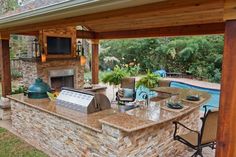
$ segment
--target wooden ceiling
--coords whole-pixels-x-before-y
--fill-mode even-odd
[[[57,20],[53,20],[45,22],[35,23],[23,26],[11,27],[4,29],[0,30],[0,32],[2,31],[14,33],[20,33],[37,31],[41,29],[48,28],[83,25],[91,31],[96,33],[100,33],[105,34],[108,32],[120,32],[130,31],[150,29],[154,29],[167,27],[171,27],[201,25],[210,24],[212,30],[215,30],[211,23],[216,23],[222,24],[226,20],[225,17],[230,18],[236,18],[236,14],[235,9],[236,4],[235,0],[168,0],[164,0],[164,1],[128,8],[126,8],[103,12],[90,14],[81,16],[71,17],[63,19]],[[227,10],[227,16],[224,14]]]
[[[160,27],[164,27],[184,25],[202,24],[211,23],[223,22],[223,1],[211,0],[193,0],[195,1],[187,0],[170,0],[162,2],[147,5],[131,8],[133,9],[123,9],[115,11],[116,12],[109,13],[104,17],[97,19],[86,19],[80,23],[88,27],[92,30],[96,32],[103,32],[112,31],[140,29]]]

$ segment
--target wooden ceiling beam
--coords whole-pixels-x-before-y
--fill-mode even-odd
[[[223,34],[224,32],[224,23],[210,23],[210,24],[190,25],[179,26],[167,27],[154,28],[144,29],[127,30],[121,31],[98,32],[79,30],[77,30],[76,35],[77,38],[84,39],[112,39],[133,38],[140,38],[153,37],[174,36],[196,35],[213,34]],[[36,32],[18,33],[14,33],[17,35],[21,35],[38,36],[39,32],[35,31]]]
[[[132,30],[122,31],[102,32],[97,33],[96,36],[97,39],[113,39],[132,38],[138,38],[155,37],[174,36],[178,36],[197,35],[218,34],[222,34],[224,33],[225,25],[224,23],[211,23],[211,24],[191,25],[180,26],[170,27],[153,28],[149,29],[144,29]]]
[[[25,32],[17,33],[13,33],[16,35],[31,36],[39,36],[39,31],[34,31],[30,32]]]
[[[81,30],[77,30],[76,35],[77,38],[84,39],[96,39],[97,33],[96,32],[88,31]]]

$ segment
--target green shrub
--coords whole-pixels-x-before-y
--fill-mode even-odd
[[[214,82],[220,83],[221,79],[221,73],[219,69],[215,69],[217,70],[214,70],[214,74],[215,72],[213,79],[212,77],[211,81]]]
[[[129,66],[127,69],[127,74],[128,72],[130,76],[137,76],[139,74],[140,70],[140,66],[139,65],[135,65],[133,66]]]
[[[113,56],[120,60],[120,65],[123,65],[133,63],[139,63],[140,65],[141,72],[145,72],[146,69],[150,69],[151,71],[155,71],[159,69],[164,69],[169,72],[180,72],[182,73],[189,72],[193,74],[195,78],[214,81],[215,80],[219,81],[219,75],[215,76],[215,69],[219,69],[220,74],[221,72],[222,59],[224,40],[224,35],[212,35],[210,36],[202,36],[180,37],[172,37],[152,39],[142,39],[120,40],[106,40],[101,43],[101,48],[107,51],[103,51],[100,56],[100,66],[105,65],[104,58],[107,56]],[[133,69],[128,70],[131,76],[136,76],[136,74],[133,74]]]
[[[12,92],[10,93],[14,94],[18,94],[23,93],[28,90],[27,89],[25,86],[21,85],[17,86],[19,87],[13,87]]]

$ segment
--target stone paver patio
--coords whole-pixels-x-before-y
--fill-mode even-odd
[[[204,157],[214,157],[215,155],[215,150],[213,150],[210,148],[205,148],[204,147],[203,152]],[[194,151],[190,149],[188,150],[187,150],[176,157],[191,157],[193,155]]]

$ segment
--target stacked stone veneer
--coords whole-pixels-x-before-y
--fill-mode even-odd
[[[50,60],[44,63],[30,59],[22,59],[21,64],[22,65],[23,83],[24,85],[28,86],[34,82],[37,77],[39,77],[43,79],[46,83],[49,83],[49,71],[52,70],[58,70],[69,69],[73,69],[75,73],[74,78],[74,87],[77,88],[83,86],[84,78],[84,67],[80,65],[80,64],[79,60],[75,59],[69,59],[61,60],[63,59],[54,60]]]
[[[56,116],[30,107],[15,101],[11,101],[12,111],[12,126],[20,135],[24,139],[33,145],[38,146],[51,156],[70,157],[76,157],[80,156],[103,157],[109,156],[114,157],[124,157],[128,156],[133,157],[159,156],[160,157],[174,157],[185,149],[187,148],[178,142],[173,141],[173,135],[174,127],[171,121],[158,125],[130,133],[124,132],[116,128],[103,124],[101,132],[96,131],[82,126],[73,122],[60,118]],[[198,129],[199,109],[197,109],[192,113],[174,120],[179,120],[188,126],[194,129]],[[186,131],[181,129],[182,133]]]
[[[36,61],[25,61],[21,60],[21,66],[23,78],[23,83],[26,87],[27,86],[31,85],[38,76],[37,73],[37,65]]]

